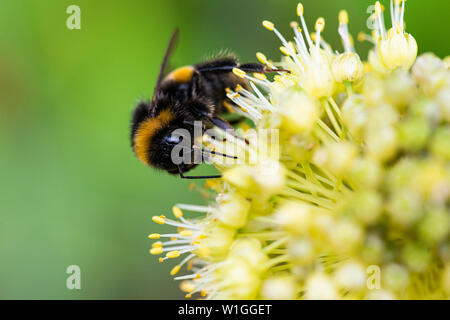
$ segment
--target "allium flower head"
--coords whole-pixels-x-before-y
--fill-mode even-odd
[[[287,41],[270,21],[264,21],[263,26],[281,40],[282,61],[275,63],[261,53],[257,53],[258,60],[269,67],[287,69],[290,73],[280,72],[271,79],[261,74],[250,74],[235,68],[234,74],[249,81],[249,88],[238,87],[226,90],[233,111],[250,119],[257,132],[238,131],[240,137],[215,129],[220,139],[203,138],[204,147],[239,158],[225,160],[212,156],[211,161],[222,173],[222,179],[208,180],[201,191],[210,204],[206,206],[179,204],[173,207],[174,220],[163,215],[153,217],[154,222],[175,227],[171,234],[151,234],[149,238],[157,240],[149,252],[161,256],[160,262],[175,259],[179,262],[170,271],[188,297],[215,299],[450,299],[450,80],[449,59],[442,60],[431,53],[417,57],[417,42],[404,30],[405,1],[395,0],[390,5],[392,28],[386,30],[382,4],[376,2],[372,35],[360,34],[357,39],[371,41],[374,46],[365,63],[356,52],[349,29],[349,18],[346,11],[340,11],[338,31],[344,45],[341,52],[333,50],[321,35],[326,25],[324,18],[318,18],[311,35],[304,19],[305,10],[302,4],[297,6],[298,22],[290,22],[294,40]],[[183,211],[190,211],[197,218],[185,218]]]

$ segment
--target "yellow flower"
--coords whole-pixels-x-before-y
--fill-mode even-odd
[[[392,24],[392,28],[386,32],[382,15],[382,6],[378,0],[375,5],[376,17],[378,24],[380,36],[378,40],[378,53],[381,60],[387,69],[392,70],[398,67],[409,69],[416,59],[418,48],[417,43],[413,36],[404,31],[404,22],[403,20],[405,4],[406,0],[391,0],[391,12],[393,13]]]
[[[232,109],[254,122],[255,130],[237,131],[241,138],[214,128],[220,139],[203,138],[204,148],[238,157],[227,161],[214,156],[211,161],[222,174],[222,179],[207,182],[201,194],[210,195],[207,206],[179,204],[173,208],[174,221],[161,214],[152,218],[155,223],[170,225],[178,230],[168,234],[151,233],[148,238],[155,240],[149,253],[162,256],[159,261],[180,260],[170,271],[188,297],[218,299],[450,299],[450,212],[448,204],[450,200],[450,72],[447,59],[443,61],[431,53],[416,58],[417,45],[413,37],[404,31],[405,0],[391,1],[392,28],[387,31],[383,19],[383,8],[378,1],[373,17],[376,29],[371,36],[360,34],[357,39],[371,41],[374,46],[364,63],[356,52],[348,27],[349,18],[346,11],[340,11],[338,31],[345,51],[337,53],[322,37],[325,20],[319,17],[312,35],[308,32],[302,3],[296,7],[300,22],[292,22],[293,41],[286,40],[270,21],[264,21],[263,26],[281,39],[283,58],[276,64],[261,53],[257,53],[258,60],[272,69],[283,67],[291,72],[278,72],[273,78],[248,74],[236,68],[233,72],[248,81],[249,87],[228,88],[226,93]],[[185,218],[182,210],[195,212],[197,218]]]

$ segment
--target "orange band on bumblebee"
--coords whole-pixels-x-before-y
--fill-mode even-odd
[[[148,156],[148,152],[152,137],[154,136],[155,132],[163,127],[169,123],[174,117],[173,113],[168,110],[164,110],[156,117],[147,119],[141,123],[134,137],[134,150],[137,156],[143,163],[148,164],[149,162]]]
[[[189,82],[192,78],[195,70],[193,66],[185,66],[177,69],[168,74],[165,80],[173,81],[181,83]]]

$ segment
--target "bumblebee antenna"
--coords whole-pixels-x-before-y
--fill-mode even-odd
[[[175,47],[178,40],[179,31],[178,28],[175,28],[170,39],[167,47],[165,53],[160,69],[153,95],[152,102],[154,102],[155,98],[159,91],[161,86],[167,63],[170,57],[173,52]]]

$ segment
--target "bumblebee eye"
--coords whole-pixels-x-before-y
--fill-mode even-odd
[[[179,134],[174,133],[167,135],[165,138],[166,141],[172,144],[177,144],[181,142],[182,138]]]

